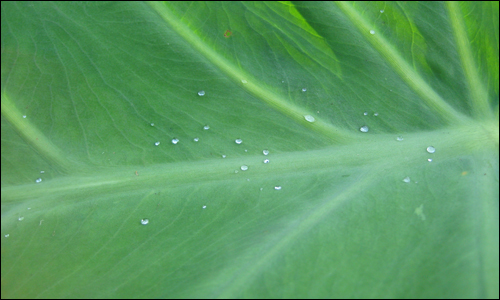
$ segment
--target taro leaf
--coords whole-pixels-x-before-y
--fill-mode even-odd
[[[306,3],[71,2],[1,2],[1,101],[2,123],[1,200],[2,206],[1,298],[358,298],[499,298],[498,88],[499,40],[498,2],[418,2]],[[426,151],[432,145],[436,153]]]

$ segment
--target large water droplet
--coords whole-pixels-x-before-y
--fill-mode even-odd
[[[38,183],[42,182],[42,180],[43,179],[39,178],[38,179],[37,178],[35,182]]]
[[[236,139],[235,142],[237,144],[241,144],[242,143],[242,139]]]
[[[208,125],[206,125],[202,128],[205,130],[209,130],[210,128],[210,126]]]
[[[431,153],[435,153],[436,150],[435,149],[433,146],[430,146],[426,148],[427,152],[433,154]]]
[[[175,138],[174,139],[173,138],[171,142],[174,144],[177,144],[179,141],[179,139]]]
[[[403,180],[403,182],[408,183],[412,180],[409,179],[411,178],[407,176],[407,178],[406,176]]]
[[[368,126],[364,125],[366,126],[363,126],[359,129],[360,131],[365,133],[369,131],[369,130]]]
[[[403,137],[401,136],[399,136],[395,139],[398,141],[403,141]]]
[[[141,219],[141,224],[143,225],[147,225],[149,223],[149,219],[145,218],[146,219]]]
[[[282,187],[280,186],[275,186],[274,189],[277,190],[281,190]]]
[[[199,141],[199,138],[197,137],[193,139],[196,143],[197,142]]]
[[[266,149],[262,151],[264,155],[268,155],[269,154],[269,150]]]
[[[375,30],[370,30],[370,34],[374,35],[375,34]]]
[[[198,92],[199,97],[200,96],[204,96],[205,95],[205,91],[202,90]]]
[[[160,142],[158,140],[156,143],[155,141],[155,146],[159,146],[160,144]]]
[[[19,221],[23,221],[24,219],[24,217],[19,217],[18,219]]]
[[[248,170],[248,166],[247,165],[243,165],[240,167],[242,171],[244,171]]]
[[[308,90],[306,88],[302,88],[302,92],[306,92]]]
[[[315,120],[315,118],[313,116],[309,115],[305,115],[304,117],[306,121],[310,122],[314,122]]]
[[[266,164],[270,162],[269,159],[264,159],[263,162],[264,163]]]

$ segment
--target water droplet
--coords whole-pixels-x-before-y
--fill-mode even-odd
[[[222,158],[226,158],[226,155],[222,155]]]
[[[364,125],[366,126],[363,126],[359,129],[360,131],[365,133],[369,131],[369,130],[368,126]]]
[[[306,92],[308,90],[306,88],[302,88],[302,92]]]
[[[375,31],[374,30],[370,30],[370,34],[374,35],[375,33]]]
[[[432,146],[430,146],[426,148],[427,152],[433,154],[431,153],[435,153],[435,148]]]
[[[403,141],[403,137],[401,136],[399,136],[395,139],[398,141]]]
[[[201,208],[205,209],[207,206],[205,205]]]
[[[199,140],[199,138],[197,137],[193,139],[195,140],[193,141],[198,142]]]
[[[210,126],[208,125],[206,125],[202,128],[205,130],[209,130],[210,128]]]
[[[248,170],[248,166],[247,165],[243,165],[240,167],[242,171],[244,171]]]
[[[277,190],[281,190],[281,186],[275,186],[274,189]]]
[[[264,155],[268,155],[269,154],[269,150],[266,149],[262,151]]]
[[[266,164],[269,163],[269,159],[264,159],[263,162],[264,163]]]
[[[285,83],[284,79],[283,81],[282,79],[282,83]]]
[[[406,176],[403,180],[403,182],[408,183],[412,180],[409,179],[411,178],[407,176],[407,178]]]
[[[367,116],[368,114],[368,112],[364,112],[363,115]]]
[[[161,145],[160,144],[160,142],[158,140],[156,143],[155,141],[155,146]]]
[[[37,180],[34,182],[39,183],[43,180],[41,178],[37,178],[39,179],[35,179]]]
[[[373,117],[374,116],[378,116],[380,114],[378,113],[374,113]]]
[[[24,115],[21,117],[25,118],[28,116]]]
[[[434,159],[430,158],[426,160],[428,160],[428,162],[432,162],[433,160]]]
[[[247,81],[243,79],[243,80],[240,81],[244,84],[248,83],[247,82]]]
[[[149,125],[153,127],[154,125],[154,123],[149,123],[151,124]]]
[[[380,9],[380,13],[384,13],[384,12],[383,8],[381,11]]]
[[[309,115],[305,115],[304,117],[306,121],[310,122],[314,122],[315,120],[315,118],[313,116]]]
[[[179,141],[179,139],[175,138],[174,139],[173,138],[171,142],[174,144],[177,144]]]
[[[205,91],[202,90],[198,92],[199,97],[200,96],[204,96],[205,95]]]
[[[24,217],[19,217],[18,219],[19,221],[23,221],[24,219]]]
[[[246,150],[245,148],[244,152],[248,152],[247,148]]]
[[[46,172],[44,171],[40,171],[41,174],[44,174]]]
[[[234,173],[238,173],[240,171],[236,170],[235,169]]]
[[[26,209],[30,210],[32,208],[29,207]]]
[[[8,238],[10,235],[11,234],[5,234],[5,238]]]
[[[261,187],[260,190],[261,191],[264,189]]]
[[[143,225],[147,225],[149,223],[149,219],[145,218],[146,219],[141,219],[141,224]]]
[[[241,144],[242,143],[242,139],[236,139],[235,142],[237,144]]]

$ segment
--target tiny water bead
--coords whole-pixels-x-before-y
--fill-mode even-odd
[[[46,172],[44,171],[40,171],[41,174],[44,174]]]
[[[363,115],[367,116],[368,114],[368,112],[364,112]]]
[[[241,144],[242,143],[242,139],[236,139],[235,142],[237,144]]]
[[[193,139],[196,143],[197,142],[199,141],[199,138],[197,137]]]
[[[376,113],[373,114],[373,116],[378,116],[380,114],[376,112]]]
[[[24,217],[19,217],[18,219],[19,221],[23,221],[24,219]]]
[[[380,9],[380,13],[384,13],[384,12],[383,8],[381,11]]]
[[[25,118],[28,116],[24,115],[21,117]]]
[[[200,96],[204,96],[205,95],[205,91],[203,90],[202,90],[198,92],[199,97]]]
[[[302,92],[306,92],[307,90],[307,88],[302,88]]]
[[[205,209],[207,206],[205,205],[201,208]]]
[[[247,82],[247,81],[243,79],[243,80],[240,81],[244,84],[248,83]]]
[[[375,34],[375,30],[370,30],[370,34],[374,35]]]
[[[149,219],[145,218],[146,219],[141,219],[141,224],[143,225],[147,225],[149,223]]]
[[[263,162],[264,163],[266,164],[270,162],[269,159],[264,159]]]
[[[368,126],[364,125],[366,126],[363,126],[359,129],[360,131],[365,133],[369,131],[369,130]]]
[[[5,238],[8,238],[10,235],[11,234],[5,234]]]
[[[159,146],[160,144],[160,142],[158,140],[156,143],[155,141],[155,146]]]
[[[433,146],[428,146],[430,147],[426,147],[428,148],[426,149],[428,153],[433,154],[431,153],[435,153],[436,150],[435,149]]]
[[[174,144],[177,144],[179,141],[179,139],[175,138],[174,139],[173,138],[171,142]]]
[[[429,162],[432,162],[433,160],[434,159],[430,158],[426,160]]]
[[[269,154],[269,150],[266,149],[262,151],[264,155],[268,155]]]
[[[243,171],[244,171],[248,170],[248,166],[247,165],[243,165],[239,168]]]
[[[43,180],[41,178],[37,178],[35,182],[38,183],[39,183]]]
[[[206,125],[202,128],[205,130],[209,130],[210,128],[210,126],[208,125]]]
[[[153,127],[154,125],[154,123],[149,123],[151,124],[149,125]]]
[[[275,186],[274,189],[277,190],[281,190],[282,187],[280,186]]]
[[[226,155],[222,155],[222,158],[226,158]]]
[[[412,180],[409,179],[411,178],[407,176],[407,178],[406,176],[403,180],[403,182],[408,183]]]
[[[304,117],[306,121],[310,122],[314,122],[315,120],[315,118],[313,116],[309,115],[305,115]]]
[[[403,137],[401,136],[399,136],[395,139],[398,141],[403,141]]]

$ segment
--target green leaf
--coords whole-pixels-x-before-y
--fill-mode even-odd
[[[498,2],[370,2],[308,2],[204,2],[1,2],[1,72],[2,152],[1,179],[2,217],[1,298],[499,298],[499,291],[498,84],[499,46]]]

